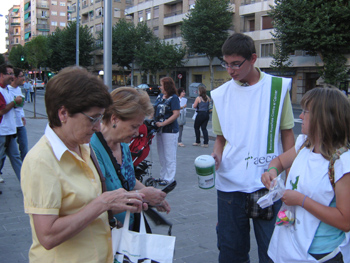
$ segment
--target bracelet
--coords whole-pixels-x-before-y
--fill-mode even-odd
[[[18,105],[15,100],[13,100],[15,107],[18,107]]]
[[[304,203],[307,196],[306,194],[302,202],[302,209],[304,207]]]
[[[267,170],[268,172],[272,169],[275,169],[277,173],[278,176],[279,172],[277,168],[275,167],[271,167]]]

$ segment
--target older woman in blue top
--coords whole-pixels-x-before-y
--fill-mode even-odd
[[[135,178],[134,168],[131,155],[128,144],[134,136],[138,136],[139,127],[143,124],[145,117],[152,115],[154,111],[149,97],[146,92],[128,87],[122,87],[115,90],[111,93],[113,104],[106,109],[102,120],[101,131],[94,134],[91,140],[91,144],[95,152],[102,171],[106,179],[106,186],[108,191],[123,188],[129,191],[135,191],[145,194],[144,201],[152,205],[157,207],[158,211],[170,212],[170,207],[165,199],[166,194],[160,190],[153,187],[146,187]],[[115,215],[116,219],[122,223],[124,222],[125,212]],[[132,214],[130,225],[132,226],[135,217]]]
[[[161,168],[160,173],[160,177],[163,181],[158,184],[162,185],[166,185],[174,181],[176,172],[176,163],[177,143],[179,131],[179,126],[177,120],[180,114],[180,104],[179,100],[173,79],[169,77],[160,78],[160,89],[162,93],[157,98],[154,105],[155,107],[155,118],[156,124],[160,129],[156,136],[157,140],[157,146],[160,164]]]

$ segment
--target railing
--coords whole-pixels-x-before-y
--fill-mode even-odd
[[[36,27],[38,29],[50,29],[50,26],[47,24],[37,24]]]
[[[49,15],[45,15],[37,14],[36,18],[37,17],[39,19],[48,19],[49,17]]]
[[[49,9],[49,5],[45,4],[39,4],[41,3],[37,4],[37,8],[48,9]]]
[[[30,23],[31,21],[31,17],[29,17],[23,21],[26,23]]]
[[[30,32],[31,31],[31,27],[27,27],[29,28],[25,28],[25,33]]]
[[[165,14],[164,17],[164,18],[174,16],[179,15],[183,13],[183,12],[182,8],[181,10],[179,10]]]
[[[181,33],[173,33],[169,35],[164,35],[164,39],[168,39],[172,38],[181,37]]]

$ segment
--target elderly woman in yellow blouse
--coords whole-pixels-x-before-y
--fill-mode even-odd
[[[25,212],[29,214],[33,241],[29,254],[29,262],[92,262],[113,262],[110,228],[106,211],[112,210],[114,214],[128,210],[139,213],[143,206],[147,208],[142,202],[144,195],[140,193],[129,193],[123,189],[102,193],[100,177],[90,155],[89,141],[94,133],[100,130],[100,122],[106,109],[112,102],[110,95],[102,81],[90,74],[84,69],[77,67],[70,67],[63,70],[48,82],[45,95],[46,108],[49,121],[43,136],[27,155],[23,163],[21,185],[24,196],[24,202]]]

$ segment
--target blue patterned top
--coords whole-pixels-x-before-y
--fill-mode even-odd
[[[123,188],[121,181],[119,179],[115,169],[107,151],[104,148],[101,142],[95,133],[92,135],[91,141],[91,145],[95,153],[100,166],[101,170],[103,174],[106,179],[106,187],[108,191],[117,190],[115,189]],[[130,150],[128,144],[124,143],[121,143],[122,155],[121,173],[129,184],[129,190],[133,190],[135,186],[136,181],[132,159]],[[125,216],[126,212],[114,215],[117,220],[123,223]],[[133,214],[131,214],[130,225],[134,222]]]

